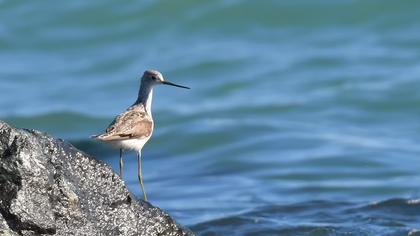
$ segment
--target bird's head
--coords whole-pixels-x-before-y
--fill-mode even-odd
[[[164,79],[161,73],[155,70],[146,70],[143,75],[142,79],[142,83],[149,83],[153,85],[156,85],[163,84],[178,87],[187,89],[191,89],[188,87],[184,86],[173,83],[168,81]]]

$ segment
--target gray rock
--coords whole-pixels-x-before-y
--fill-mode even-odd
[[[149,236],[158,235],[194,235],[189,231],[181,227],[167,214],[146,202],[136,200],[128,190],[121,179],[105,164],[78,150],[66,142],[52,138],[45,134],[37,131],[12,128],[5,123],[0,121],[0,235],[145,235]]]

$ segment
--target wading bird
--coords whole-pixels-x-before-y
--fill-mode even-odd
[[[143,74],[137,100],[136,100],[134,104],[127,108],[127,110],[116,117],[107,128],[104,134],[91,136],[94,138],[101,141],[112,144],[120,148],[120,177],[123,178],[123,153],[125,149],[134,150],[137,152],[138,164],[138,177],[145,200],[147,201],[147,196],[144,187],[142,176],[141,151],[146,142],[149,140],[153,132],[154,124],[152,116],[151,108],[153,91],[153,87],[160,84],[169,85],[182,88],[189,89],[189,87],[178,85],[165,80],[160,72],[153,70],[147,70]]]

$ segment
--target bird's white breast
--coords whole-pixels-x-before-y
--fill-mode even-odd
[[[137,151],[141,151],[141,150],[145,144],[148,140],[148,138],[145,138],[141,139],[130,139],[121,141],[117,141],[115,144],[121,148],[124,149],[128,149]]]

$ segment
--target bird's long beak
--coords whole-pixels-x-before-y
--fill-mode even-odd
[[[173,86],[182,88],[187,89],[191,89],[188,87],[184,86],[175,84],[171,82],[165,80],[165,81],[162,82],[162,84],[170,85]]]

